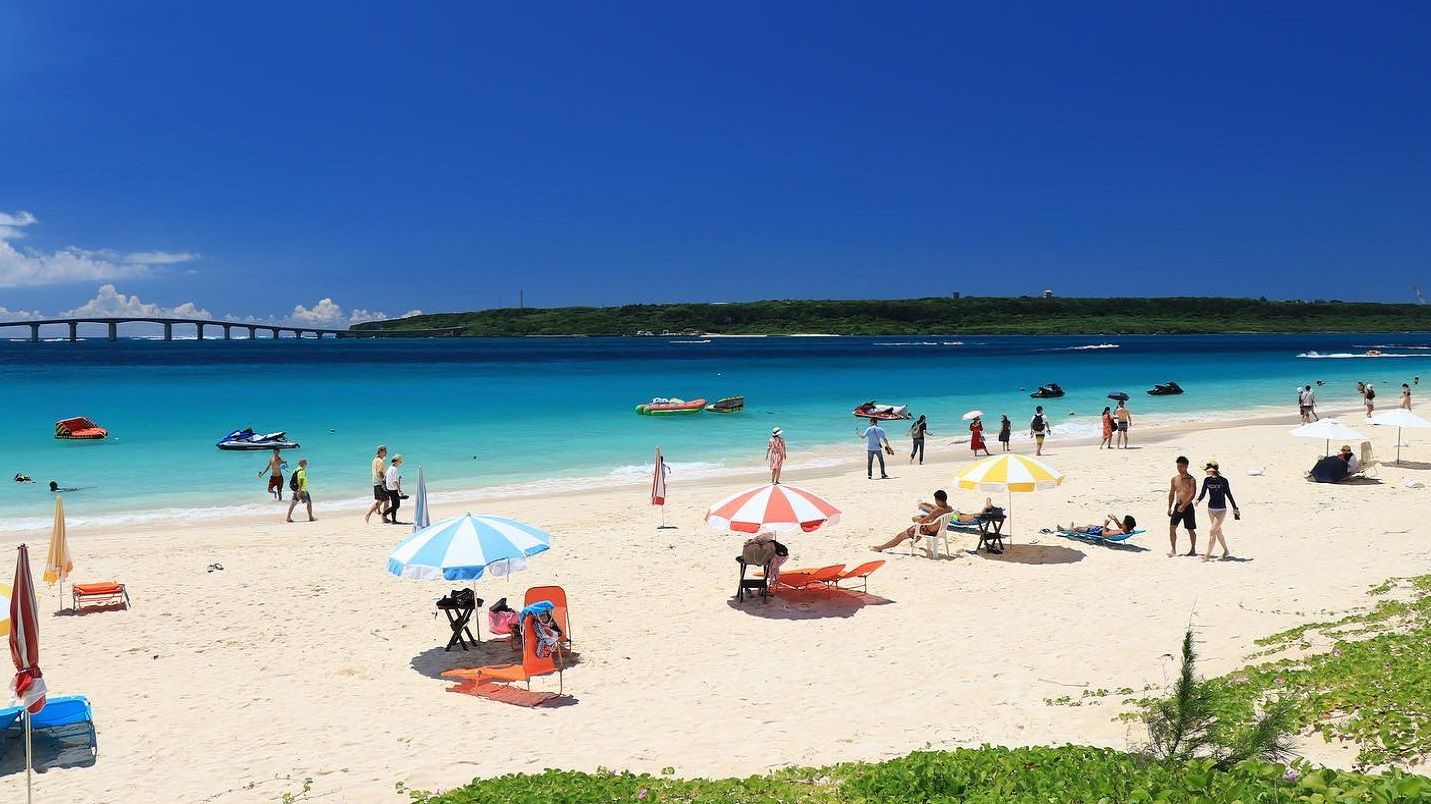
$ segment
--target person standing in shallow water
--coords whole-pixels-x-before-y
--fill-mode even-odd
[[[265,471],[269,472],[268,492],[274,495],[281,502],[284,476],[282,471],[284,464],[279,448],[274,448],[265,468],[257,474],[261,477]]]
[[[771,436],[768,442],[766,457],[771,470],[771,484],[779,484],[784,460],[787,456],[787,446],[779,426],[772,429]]]
[[[925,437],[932,434],[928,429],[925,415],[920,415],[910,429],[909,434],[912,439],[912,450],[909,462],[914,463],[916,456],[922,466],[925,448]]]
[[[1010,452],[1011,426],[1011,422],[1006,414],[1001,416],[1000,428],[998,432],[998,439],[1001,444],[1002,452]]]

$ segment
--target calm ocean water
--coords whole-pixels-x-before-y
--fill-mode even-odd
[[[379,441],[407,457],[406,483],[412,487],[420,464],[437,499],[477,487],[559,488],[648,478],[653,446],[661,446],[678,478],[714,474],[760,463],[771,426],[784,427],[793,467],[840,444],[859,455],[852,406],[868,399],[905,404],[929,417],[934,442],[965,432],[960,413],[979,407],[994,424],[1003,412],[1024,429],[1037,401],[1027,395],[1042,383],[1058,382],[1069,395],[1045,403],[1059,431],[1091,432],[1111,390],[1128,391],[1135,418],[1215,418],[1268,405],[1294,412],[1295,386],[1321,379],[1323,404],[1353,405],[1357,379],[1376,382],[1385,405],[1394,405],[1400,383],[1424,372],[1431,384],[1431,335],[1219,335],[1215,336],[636,338],[239,341],[0,342],[0,375],[9,413],[0,423],[4,447],[0,477],[26,472],[37,484],[0,483],[0,530],[47,529],[53,506],[46,482],[82,488],[65,496],[72,522],[98,523],[175,515],[222,515],[241,509],[276,513],[259,476],[265,454],[220,452],[213,444],[231,429],[283,430],[303,445],[284,456],[308,458],[318,508],[345,501],[352,505],[369,494],[368,463]],[[744,414],[651,418],[635,416],[633,406],[654,396],[714,399],[738,393],[748,398]],[[109,440],[87,443],[55,441],[54,421],[86,414],[112,432]],[[1299,352],[1360,353],[1369,348],[1407,357],[1298,359]],[[1143,391],[1167,379],[1179,382],[1188,393],[1174,397],[1148,397]],[[887,428],[902,441],[905,423]]]

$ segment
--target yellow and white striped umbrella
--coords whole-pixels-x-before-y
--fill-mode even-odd
[[[10,601],[12,588],[10,584],[0,583],[0,636],[8,637],[10,630]]]
[[[1065,475],[1036,458],[1010,453],[985,459],[956,474],[955,479],[960,489],[990,492],[1027,492],[1056,488],[1063,480]]]

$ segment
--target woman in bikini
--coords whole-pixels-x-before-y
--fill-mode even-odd
[[[1109,513],[1102,524],[1090,524],[1081,526],[1072,524],[1066,530],[1085,533],[1092,536],[1108,537],[1130,533],[1136,528],[1136,520],[1130,514],[1121,518]]]

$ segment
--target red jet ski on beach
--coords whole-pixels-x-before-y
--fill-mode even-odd
[[[908,412],[908,405],[882,405],[872,400],[857,407],[853,410],[852,415],[861,418],[870,418],[882,420],[888,420],[913,419],[913,415]]]

